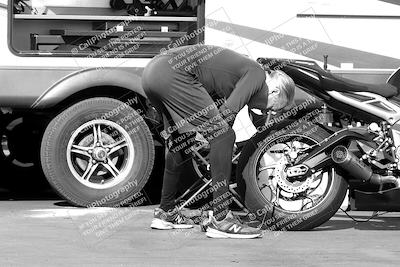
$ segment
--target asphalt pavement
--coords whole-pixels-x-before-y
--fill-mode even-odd
[[[191,230],[180,230],[158,231],[149,228],[154,206],[112,209],[108,208],[97,208],[89,209],[72,207],[59,200],[47,200],[43,201],[1,201],[0,206],[0,266],[254,266],[400,266],[400,213],[388,213],[365,223],[357,223],[348,218],[343,212],[339,212],[328,222],[312,231],[296,232],[266,232],[263,238],[252,240],[210,239],[197,227]],[[350,212],[359,220],[365,220],[371,216],[372,212]]]

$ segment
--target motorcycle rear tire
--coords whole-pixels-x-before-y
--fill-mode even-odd
[[[256,173],[258,160],[265,147],[285,135],[290,135],[295,132],[298,133],[298,129],[302,129],[304,123],[289,132],[270,138],[275,134],[272,132],[263,140],[270,140],[267,142],[261,142],[257,149],[250,158],[243,172],[243,177],[246,184],[245,203],[248,209],[251,211],[250,216],[264,222],[263,229],[275,231],[276,230],[285,231],[310,230],[321,225],[327,221],[337,212],[345,197],[348,185],[346,180],[344,179],[335,171],[330,178],[332,181],[331,187],[324,200],[315,207],[308,211],[300,212],[293,212],[287,211],[275,206],[264,197],[258,187]],[[306,136],[319,142],[330,135],[325,130],[318,126],[317,130]],[[274,129],[280,129],[278,124],[276,128]]]

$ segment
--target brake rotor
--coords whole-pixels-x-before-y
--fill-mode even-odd
[[[279,161],[278,165],[274,170],[273,175],[277,182],[277,183],[281,189],[287,192],[292,193],[301,193],[307,190],[313,182],[314,181],[313,176],[308,177],[303,181],[296,181],[292,182],[287,179],[288,177],[286,171],[286,167],[287,163],[285,159],[283,159]]]

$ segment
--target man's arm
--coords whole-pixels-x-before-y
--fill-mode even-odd
[[[262,89],[265,82],[266,77],[265,72],[260,68],[255,67],[247,69],[247,71],[241,78],[237,83],[234,89],[224,104],[219,109],[222,115],[227,121],[229,125],[233,125],[236,114],[247,104],[248,104],[252,96]]]

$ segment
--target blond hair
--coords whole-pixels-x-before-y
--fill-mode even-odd
[[[276,71],[271,71],[270,76],[271,79],[270,82],[274,83],[275,86],[280,90],[279,97],[281,103],[287,103],[283,105],[289,107],[294,104],[295,84],[292,78],[282,71],[280,70],[274,70]]]

